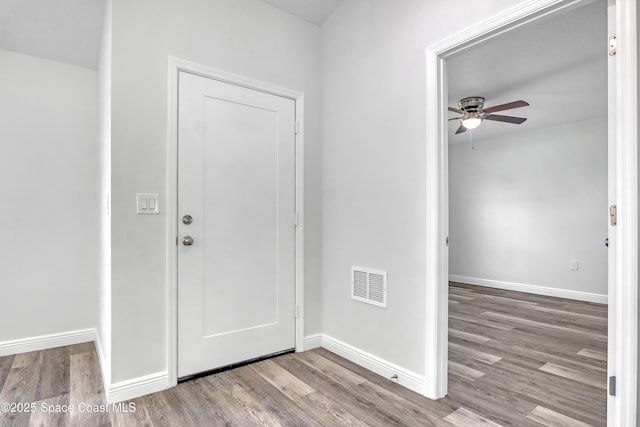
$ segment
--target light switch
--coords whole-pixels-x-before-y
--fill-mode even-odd
[[[578,270],[578,260],[570,260],[569,263],[569,269],[572,270]]]
[[[137,214],[158,214],[158,193],[136,193],[137,205]]]

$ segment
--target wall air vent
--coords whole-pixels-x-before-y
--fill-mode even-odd
[[[353,266],[351,270],[351,295],[352,299],[382,307],[386,308],[387,304],[387,272],[358,267]]]

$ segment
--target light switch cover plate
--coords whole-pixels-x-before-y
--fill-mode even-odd
[[[137,214],[159,214],[158,205],[158,193],[136,193],[137,205]]]

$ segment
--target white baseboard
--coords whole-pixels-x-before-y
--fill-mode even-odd
[[[95,340],[96,347],[96,351],[98,356],[98,360],[100,367],[102,378],[102,380],[105,392],[105,396],[108,395],[107,390],[108,389],[107,385],[110,384],[111,378],[111,367],[107,360],[107,356],[105,352],[101,342],[100,335],[96,332],[96,342]]]
[[[325,334],[316,334],[305,337],[305,349],[321,347],[343,357],[348,360],[373,372],[386,378],[390,378],[395,374],[398,378],[396,382],[405,387],[422,395],[425,395],[426,386],[425,377],[372,354],[329,336]]]
[[[323,346],[322,345],[322,334],[319,333],[311,335],[305,336],[304,341],[304,351],[309,350]]]
[[[164,390],[169,388],[168,375],[168,371],[163,371],[115,383],[106,388],[106,397],[109,404],[131,399],[156,392]]]
[[[58,347],[95,341],[96,337],[96,330],[93,328],[79,330],[25,338],[0,342],[0,356],[4,356],[34,351],[38,351]]]
[[[515,291],[577,300],[604,304],[608,304],[608,296],[606,295],[577,291],[541,286],[531,285],[509,282],[454,275],[449,275],[449,281],[461,283]]]
[[[167,371],[163,371],[114,383],[111,383],[111,368],[109,364],[101,342],[98,336],[96,342],[96,346],[105,392],[105,396],[108,404],[115,403],[135,398],[170,388]]]

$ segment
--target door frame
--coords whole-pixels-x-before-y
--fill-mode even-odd
[[[448,248],[445,240],[448,235],[448,158],[446,58],[484,41],[546,16],[588,4],[594,0],[530,0],[430,46],[426,50],[427,125],[426,134],[427,204],[426,322],[425,395],[434,399],[444,397],[447,392],[448,336]],[[619,309],[609,318],[609,335],[615,334],[615,346],[609,346],[608,357],[615,362],[615,370],[609,365],[608,374],[617,376],[617,397],[608,397],[608,425],[635,425],[637,388],[638,270],[638,217],[637,96],[637,71],[636,2],[617,0],[615,5],[618,48],[615,81],[615,116],[616,178],[615,182],[618,218],[616,228],[616,253],[615,284],[609,283],[609,289],[614,289],[615,306]]]
[[[295,231],[295,351],[304,351],[304,97],[303,93],[174,57],[169,55],[167,69],[167,193],[166,202],[166,314],[167,321],[166,348],[167,371],[169,388],[177,385],[178,375],[178,273],[177,268],[178,256],[177,235],[178,210],[177,212],[178,188],[178,76],[180,71],[294,100],[295,104],[295,205],[296,211],[292,216],[292,226],[296,220]]]

